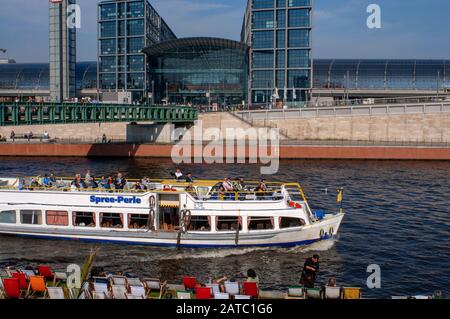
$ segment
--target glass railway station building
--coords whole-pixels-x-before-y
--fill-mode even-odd
[[[78,62],[73,69],[74,97],[84,97],[101,98],[104,92],[130,92],[133,101],[203,105],[214,103],[221,105],[256,104],[266,107],[275,107],[281,105],[300,105],[307,101],[329,101],[346,99],[404,97],[444,94],[450,89],[450,60],[396,60],[352,59],[313,59],[311,44],[311,19],[313,7],[313,0],[248,0],[244,16],[240,41],[214,38],[178,38],[168,25],[147,0],[107,0],[98,3],[98,53],[96,62]],[[50,100],[51,90],[50,64],[23,64],[22,63],[0,63],[0,101],[13,101],[18,98],[24,100],[31,98]]]

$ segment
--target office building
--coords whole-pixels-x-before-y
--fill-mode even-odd
[[[240,39],[250,47],[249,58],[249,73],[248,96],[250,104],[262,104],[275,106],[277,104],[294,105],[308,100],[311,92],[312,82],[311,38],[312,22],[312,0],[248,0]]]
[[[49,59],[50,63],[50,97],[52,101],[59,102],[72,98],[76,95],[75,88],[75,76],[76,54],[76,28],[68,25],[68,6],[75,4],[76,0],[50,0],[49,5],[49,51],[50,55]]]
[[[149,70],[145,56],[141,51],[145,48],[166,40],[175,39],[176,36],[147,0],[122,0],[114,1],[101,1],[98,6],[98,80],[100,92],[132,92],[132,101],[147,101],[150,88]]]

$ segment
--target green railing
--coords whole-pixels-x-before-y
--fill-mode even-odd
[[[0,126],[38,125],[49,124],[95,123],[112,122],[146,122],[169,123],[191,123],[198,119],[198,113],[197,109],[186,106],[170,106],[136,105],[100,104],[42,103],[0,103]]]

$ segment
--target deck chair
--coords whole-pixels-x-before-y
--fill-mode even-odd
[[[92,294],[92,299],[109,299],[107,294],[104,293],[106,292],[96,292],[95,290]]]
[[[28,277],[33,276],[37,275],[36,274],[34,270],[30,270],[26,269],[27,270],[21,270],[20,272],[25,274]]]
[[[307,299],[321,299],[322,297],[322,289],[320,288],[306,288],[306,295]]]
[[[146,293],[149,298],[153,298],[161,299],[164,291],[165,289],[165,284],[166,283],[162,284],[159,279],[145,279],[144,282],[144,286],[146,290]]]
[[[19,280],[16,278],[3,278],[3,281],[4,293],[7,298],[13,299],[17,299],[21,298],[23,293],[20,289]]]
[[[222,292],[220,290],[220,285],[216,283],[209,283],[205,285],[207,286],[206,287],[212,288],[211,289],[211,290],[213,294]]]
[[[42,276],[47,280],[53,281],[54,279],[54,275],[55,275],[50,266],[46,266],[40,265],[42,266],[38,266],[37,268],[39,276]]]
[[[197,284],[197,281],[195,277],[183,277],[182,282],[183,280],[183,284],[186,290],[194,290]]]
[[[300,286],[294,286],[288,288],[288,291],[286,299],[305,299],[305,291],[304,287]]]
[[[144,300],[145,299],[147,295],[146,296],[146,292],[144,286],[131,286],[129,287],[130,291],[130,294],[133,295],[138,296],[142,296]]]
[[[45,299],[47,291],[47,285],[46,287],[45,277],[41,276],[31,276],[27,292],[27,297],[30,297],[36,294],[43,294],[43,298]]]
[[[195,293],[196,299],[204,300],[211,299],[211,288],[205,287],[199,287],[195,289]]]
[[[53,284],[57,286],[58,284],[63,282],[67,282],[67,274],[66,272],[56,271],[54,273],[54,277]]]
[[[141,295],[137,295],[126,293],[126,295],[125,293],[126,299],[145,299],[145,297]]]
[[[66,299],[65,296],[64,291],[62,287],[47,287],[47,294],[49,299],[54,299],[59,300]]]
[[[111,276],[110,280],[111,278],[112,285],[119,285],[126,286],[127,284],[127,278],[123,276]]]
[[[104,283],[96,282],[93,283],[94,287],[94,291],[99,293],[103,293],[109,298],[110,293],[108,288],[108,284]]]
[[[232,296],[237,295],[240,293],[240,289],[239,284],[238,282],[232,282],[226,281],[224,284],[225,288],[225,292],[230,294]]]
[[[108,284],[109,282],[109,278],[107,277],[95,277],[94,275],[93,279],[95,283],[101,283]]]
[[[230,295],[227,293],[215,292],[214,295],[214,299],[219,300],[226,300],[230,299]]]
[[[27,290],[28,288],[27,275],[24,273],[19,272],[16,272],[12,273],[12,278],[17,278],[19,282],[19,288],[22,290]]]
[[[343,290],[343,299],[361,299],[361,288],[349,287],[344,287]]]
[[[325,291],[324,293],[325,299],[340,299],[341,295],[341,288],[339,287],[335,287],[325,286]]]
[[[191,293],[187,292],[177,292],[177,299],[191,299]]]
[[[281,291],[266,291],[260,290],[259,293],[259,299],[272,299],[270,300],[278,299],[276,300],[286,299],[286,293],[285,293]]]
[[[246,295],[250,296],[252,298],[258,298],[259,294],[259,291],[257,283],[253,282],[244,282],[243,285],[243,294]]]
[[[251,299],[251,297],[246,295],[236,295],[235,294],[234,299]]]
[[[142,281],[138,278],[127,278],[127,280],[128,286],[133,287],[131,286],[138,287],[144,287],[144,285]]]
[[[111,285],[111,290],[112,298],[115,299],[126,299],[126,296],[127,290],[126,286],[120,285]]]

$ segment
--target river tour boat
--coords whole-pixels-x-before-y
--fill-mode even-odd
[[[239,192],[223,192],[220,181],[197,181],[191,184],[174,180],[144,180],[145,190],[135,191],[136,182],[129,180],[122,190],[78,188],[71,187],[71,179],[59,177],[51,187],[31,187],[31,178],[0,178],[0,234],[14,235],[50,239],[67,239],[84,241],[186,248],[284,247],[289,247],[309,244],[336,236],[344,215],[342,209],[332,213],[312,211],[299,183],[267,183],[266,192],[255,191],[255,183],[250,182]]]

